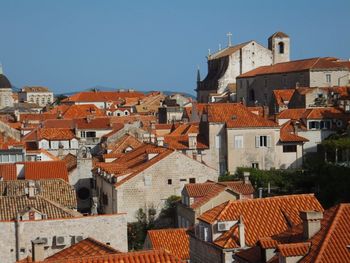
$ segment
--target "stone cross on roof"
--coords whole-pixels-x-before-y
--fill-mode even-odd
[[[226,34],[228,38],[228,46],[230,47],[232,45],[231,40],[232,34],[233,33],[229,32]]]

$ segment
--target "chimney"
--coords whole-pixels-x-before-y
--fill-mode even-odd
[[[246,246],[245,241],[245,229],[244,225],[243,218],[244,217],[240,216],[238,228],[239,228],[239,240],[241,248],[244,248]]]
[[[250,178],[249,180],[250,174],[250,172],[245,172],[243,173],[244,179],[244,184],[250,184]]]
[[[258,191],[259,189],[259,198],[262,198],[263,192],[263,188],[261,187],[259,187]]]
[[[196,149],[197,147],[197,133],[189,133],[188,136],[188,141],[189,149]]]
[[[164,138],[165,137],[161,136],[156,138],[157,142],[157,146],[164,146]]]
[[[312,238],[315,234],[319,232],[321,228],[321,221],[323,218],[323,213],[318,211],[301,211],[300,214],[300,216],[303,222],[303,232],[304,238],[308,240],[308,239]]]
[[[269,110],[268,106],[263,106],[263,117],[266,119],[268,119],[269,115]]]
[[[32,241],[32,258],[33,262],[37,262],[42,261],[45,259],[45,252],[44,248],[46,241],[43,239],[42,239],[39,238]]]
[[[36,189],[35,182],[31,180],[29,182],[28,180],[28,185],[26,191],[27,196],[30,198],[31,198],[35,197],[36,191]]]

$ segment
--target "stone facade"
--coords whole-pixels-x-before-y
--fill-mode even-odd
[[[340,78],[348,73],[348,70],[344,69],[335,69],[333,70],[314,70],[278,73],[274,74],[262,74],[257,76],[237,78],[237,100],[245,102],[248,106],[259,105],[272,105],[272,92],[276,89],[287,89],[299,87],[321,87],[346,86],[350,81],[346,78]],[[328,77],[329,82],[326,81]]]
[[[116,187],[101,176],[95,175],[96,181],[96,191],[99,197],[100,205],[99,209],[104,213],[114,213],[127,212],[128,223],[135,221],[135,213],[140,208],[147,210],[153,207],[159,213],[164,206],[166,199],[173,195],[180,196],[184,185],[192,181],[201,183],[210,180],[216,181],[218,177],[217,171],[199,162],[194,160],[179,152],[174,152],[147,168],[120,185]]]
[[[276,34],[281,32],[277,32],[269,38],[269,44],[268,49],[255,41],[251,41],[234,46],[230,46],[213,54],[208,56],[208,74],[203,81],[198,80],[197,85],[197,101],[199,102],[208,103],[211,93],[223,94],[230,91],[228,86],[236,83],[236,79],[239,75],[262,66],[270,65],[276,63],[289,61],[289,50],[290,46],[289,37],[283,33],[283,36]],[[283,44],[283,50],[277,48]]]
[[[119,214],[117,215],[105,215],[66,219],[39,220],[19,221],[6,221],[0,222],[1,236],[0,256],[2,263],[11,263],[31,255],[32,251],[32,241],[38,238],[47,238],[47,243],[44,252],[46,257],[54,254],[63,249],[68,247],[78,241],[78,239],[90,237],[110,245],[114,248],[123,252],[127,252],[127,227],[125,214]],[[64,237],[64,244],[57,245],[56,237]]]

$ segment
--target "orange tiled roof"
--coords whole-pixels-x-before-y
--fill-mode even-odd
[[[61,128],[37,128],[29,133],[23,137],[23,141],[36,141],[44,139],[49,140],[70,140],[76,137],[73,129]]]
[[[74,155],[70,153],[66,155],[62,158],[62,161],[64,161],[66,165],[68,172],[72,171],[73,170],[77,167],[77,156]]]
[[[350,262],[350,252],[348,246],[350,243],[350,226],[349,222],[350,218],[350,204],[339,204],[325,211],[323,219],[321,221],[321,229],[311,239],[305,240],[303,233],[303,225],[302,223],[295,226],[282,233],[264,239],[272,240],[270,248],[278,248],[282,247],[283,252],[286,256],[296,254],[300,254],[305,256],[298,262],[306,263],[337,262]],[[309,246],[306,253],[294,252],[293,246],[302,247],[298,249],[306,249],[306,245],[301,245],[299,244],[309,244]],[[247,261],[250,262],[260,262],[258,261]]]
[[[63,118],[67,119],[80,118],[84,118],[90,115],[97,116],[105,116],[104,112],[96,106],[93,104],[73,105],[67,105],[63,104],[56,107],[49,111],[47,112],[50,114],[62,115]]]
[[[113,125],[111,123],[111,119],[107,117],[98,117],[94,118],[85,118],[75,119],[75,124],[78,129],[92,129],[111,130],[113,129]]]
[[[294,93],[295,89],[285,89],[283,90],[273,90],[273,94],[276,102],[279,106],[283,106],[287,103],[285,102],[289,102]]]
[[[314,69],[347,69],[345,66],[334,62],[326,58],[312,58],[308,59],[297,60],[286,62],[274,64],[270,66],[262,66],[247,72],[238,76],[238,78],[253,77],[258,75],[277,74],[282,73],[293,72],[306,71]]]
[[[284,110],[278,114],[278,118],[281,119],[299,120],[300,120],[306,111],[308,109],[301,108],[299,109],[288,109]]]
[[[253,186],[249,183],[245,183],[242,181],[229,181],[217,183],[209,181],[203,183],[186,184],[184,188],[189,196],[190,197],[194,198],[194,201],[190,208],[197,208],[201,206],[219,194],[227,189],[231,190],[237,194],[247,195],[251,195],[255,192]]]
[[[225,122],[228,128],[239,128],[260,127],[275,127],[279,126],[275,123],[262,117],[258,116],[250,111],[247,107],[239,103],[213,103],[208,105],[206,109],[208,114],[208,122],[218,122],[220,123]]]
[[[198,219],[206,222],[212,224],[217,221],[238,221],[240,217],[242,217],[245,225],[245,235],[247,245],[252,246],[262,237],[271,236],[282,232],[286,230],[290,227],[290,224],[295,225],[300,224],[301,220],[299,214],[300,211],[308,210],[323,211],[323,208],[313,194],[303,194],[299,195],[280,196],[268,198],[248,199],[226,202],[202,214]],[[215,244],[226,248],[235,247],[239,239],[236,234],[237,230],[237,224],[213,242],[216,243]]]
[[[39,191],[40,196],[52,201],[56,202],[56,203],[68,208],[75,209],[77,208],[77,202],[75,190],[73,188],[69,183],[61,179],[46,179],[42,180],[35,180],[35,186]],[[0,181],[0,196],[23,196],[27,193],[25,190],[27,186],[28,188],[29,180],[17,180],[13,181]]]
[[[21,114],[20,115],[20,120],[21,122],[28,121],[28,122],[35,121],[42,121],[50,119],[57,119],[57,115],[56,114],[44,113],[39,114],[29,113],[23,113]]]
[[[71,96],[63,100],[62,102],[104,102],[115,101],[119,101],[120,99],[133,98],[139,99],[140,98],[144,98],[145,96],[143,93],[139,92],[127,92],[107,91],[88,91],[84,92],[81,92]]]
[[[112,174],[116,177],[127,175],[126,177],[119,181],[115,185],[116,187],[122,184],[135,176],[142,171],[153,165],[167,156],[173,152],[173,150],[149,144],[144,144],[133,151],[126,153],[121,157],[114,161],[110,163],[96,163],[95,167],[99,168],[107,173]],[[156,156],[149,160],[148,159],[148,153],[156,153]]]
[[[108,254],[97,256],[83,256],[74,258],[62,259],[45,260],[37,263],[50,263],[48,262],[55,263],[185,263],[180,259],[179,259],[167,252],[162,250],[146,250],[144,251]]]
[[[25,179],[30,180],[51,179],[59,178],[64,180],[68,183],[68,173],[66,165],[64,161],[41,161],[39,162],[25,162],[24,165],[24,173]]]
[[[14,220],[17,216],[19,212],[23,212],[31,208],[32,208],[42,213],[47,215],[47,219],[65,218],[80,217],[83,215],[73,210],[67,208],[53,201],[47,199],[39,195],[33,197],[21,196],[0,196],[0,219],[5,221]]]
[[[299,136],[297,135],[292,121],[289,121],[282,125],[282,126],[280,130],[280,141],[283,142],[305,142],[309,141],[309,140],[301,136]]]
[[[60,260],[77,258],[94,256],[98,256],[112,254],[116,254],[120,253],[119,251],[90,237],[87,238],[69,247],[64,249],[45,259],[44,262],[51,262],[55,260]]]
[[[167,252],[183,260],[190,260],[190,250],[189,237],[186,231],[186,229],[182,228],[177,228],[175,229],[167,229],[153,230],[149,230],[147,234],[151,244],[152,249],[169,251]]]
[[[111,150],[111,153],[124,153],[126,149],[130,147],[130,148],[135,149],[143,145],[143,143],[133,136],[129,134],[126,134],[114,143],[108,145],[108,149]]]
[[[0,165],[0,178],[2,178],[2,180],[17,180],[17,173],[16,164],[12,163],[3,163],[1,164]]]
[[[283,257],[287,257],[304,256],[308,253],[311,245],[311,243],[307,242],[305,243],[299,243],[281,244],[277,245],[277,249],[281,254]]]

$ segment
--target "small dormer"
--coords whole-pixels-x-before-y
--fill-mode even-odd
[[[23,210],[18,213],[17,217],[20,221],[29,220],[40,220],[47,219],[47,215],[42,213],[38,210],[32,207],[27,207],[27,208]]]

